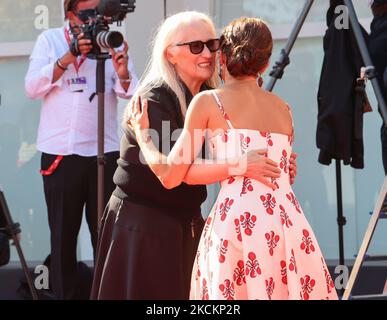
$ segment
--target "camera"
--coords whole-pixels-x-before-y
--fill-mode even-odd
[[[71,31],[73,38],[70,45],[70,51],[75,56],[81,55],[77,38],[79,34],[83,33],[85,39],[91,40],[92,49],[87,56],[92,59],[97,59],[101,54],[105,54],[110,49],[119,47],[123,44],[124,38],[120,31],[109,31],[109,24],[117,23],[119,26],[128,13],[134,12],[135,8],[135,0],[101,0],[96,9],[81,10],[77,15],[84,24],[72,28]]]

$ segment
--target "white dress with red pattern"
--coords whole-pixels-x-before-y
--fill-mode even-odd
[[[211,138],[213,155],[218,159],[232,157],[251,150],[267,148],[269,158],[279,163],[281,170],[281,178],[272,181],[280,188],[273,190],[257,181],[241,176],[233,176],[222,182],[219,194],[203,230],[192,274],[190,299],[225,299],[229,300],[252,299],[338,299],[335,288],[315,236],[298,202],[289,182],[289,159],[292,152],[293,135],[289,136],[284,134],[262,132],[257,130],[233,128],[231,123],[218,97],[214,94],[215,99],[229,126],[227,131]]]

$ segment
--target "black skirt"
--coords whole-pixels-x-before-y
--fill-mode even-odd
[[[204,222],[199,211],[193,221],[181,222],[154,208],[119,199],[112,195],[105,211],[101,226],[100,232],[91,299],[138,300],[180,300],[189,298],[191,274],[197,248]]]

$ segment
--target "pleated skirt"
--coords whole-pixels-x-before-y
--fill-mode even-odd
[[[156,208],[127,201],[112,195],[105,210],[100,230],[91,299],[114,300],[181,300],[189,298],[190,282],[193,264],[204,222],[199,211],[191,221],[181,222],[169,214]]]

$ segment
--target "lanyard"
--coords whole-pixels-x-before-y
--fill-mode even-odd
[[[41,175],[46,176],[48,176],[52,175],[59,165],[63,158],[63,156],[59,155],[58,155],[54,161],[47,170],[40,170]]]
[[[78,64],[78,60],[75,61],[74,64],[75,69],[78,76],[78,72],[81,66],[85,61],[87,59],[86,55],[82,55],[80,60]],[[69,31],[67,28],[64,28],[65,37],[70,48],[71,41]]]

